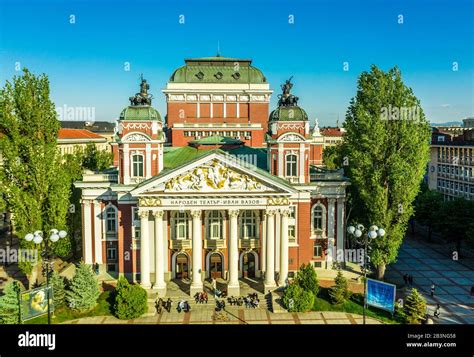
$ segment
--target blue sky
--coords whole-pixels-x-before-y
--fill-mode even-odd
[[[300,97],[300,105],[306,109],[311,119],[318,117],[321,125],[334,125],[338,117],[342,123],[350,98],[355,95],[357,77],[373,63],[385,70],[395,65],[400,67],[406,84],[413,88],[430,120],[434,122],[451,121],[474,115],[474,12],[472,0],[372,0],[358,1],[246,0],[236,1],[186,0],[158,1],[88,0],[0,0],[0,84],[19,72],[14,71],[17,62],[36,73],[47,73],[51,82],[51,96],[57,106],[95,107],[96,120],[114,120],[128,103],[128,97],[137,91],[140,72],[148,79],[155,98],[153,104],[164,116],[166,112],[164,97],[161,92],[173,70],[182,65],[184,58],[216,55],[218,41],[221,55],[231,57],[252,58],[254,65],[262,70],[277,94],[281,82],[294,75],[294,93]],[[124,71],[124,62],[130,62],[130,71]],[[349,62],[349,71],[343,71],[343,62]],[[184,15],[185,23],[179,24],[179,15]],[[458,63],[458,71],[452,71],[454,61]],[[70,15],[75,15],[75,24],[70,24]],[[294,24],[289,24],[289,15],[294,15]],[[398,23],[398,15],[403,15],[403,24]],[[277,103],[275,94],[272,99],[272,108]]]

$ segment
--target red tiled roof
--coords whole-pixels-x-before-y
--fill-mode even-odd
[[[324,136],[343,136],[343,133],[340,128],[322,128],[321,130],[321,134]]]
[[[82,129],[67,129],[61,128],[63,129],[59,129],[58,135],[58,139],[102,139],[103,137],[88,130]]]

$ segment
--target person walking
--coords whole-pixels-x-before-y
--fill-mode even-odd
[[[437,304],[437,306],[434,313],[434,317],[439,318],[440,314],[440,304]]]
[[[433,297],[434,297],[435,290],[435,286],[434,282],[431,286],[430,294],[432,298]]]

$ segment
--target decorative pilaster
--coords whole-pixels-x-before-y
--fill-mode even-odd
[[[129,184],[130,182],[130,153],[128,144],[124,144],[123,149],[123,159],[124,157],[123,166],[123,184]]]
[[[102,258],[102,218],[101,220],[102,215],[100,202],[94,200],[94,241],[95,259],[95,263],[101,264],[103,263]]]
[[[148,289],[151,287],[150,276],[150,262],[149,239],[149,222],[148,224],[149,210],[141,211],[140,210],[139,215],[141,223],[140,230],[140,266],[141,286],[146,289]]]
[[[158,296],[163,297],[166,295],[166,284],[164,278],[164,266],[163,262],[164,258],[163,227],[163,217],[164,213],[161,209],[153,212],[155,227],[155,283],[153,289],[158,291]]]
[[[280,213],[281,219],[281,226],[280,233],[281,231],[280,244],[280,266],[278,286],[285,286],[287,281],[288,271],[288,253],[289,255],[288,248],[288,224],[290,213],[290,209],[282,209]]]
[[[201,292],[203,289],[203,285],[201,277],[202,265],[202,220],[201,218],[202,214],[202,210],[191,210],[192,222],[192,229],[193,233],[192,242],[192,282],[190,292],[192,297],[197,292]]]
[[[150,144],[146,144],[145,151],[145,175],[147,179],[151,177],[152,176],[151,171],[152,173],[152,163],[151,146]]]
[[[83,216],[83,259],[86,264],[93,264],[92,257],[92,233],[91,210],[91,200],[82,200]]]
[[[326,258],[326,269],[332,269],[333,260],[337,257],[335,247],[335,206],[336,198],[328,198],[328,225],[327,229],[328,233],[328,246]]]
[[[229,210],[230,226],[229,254],[229,270],[230,274],[228,285],[228,296],[240,296],[240,291],[238,277],[238,222],[239,210]]]
[[[275,241],[275,221],[274,223],[275,215],[275,210],[271,209],[266,211],[267,230],[266,231],[266,259],[265,286],[265,290],[272,289],[276,287],[275,280],[275,266],[274,262],[275,256],[275,251],[274,247]]]
[[[336,241],[337,251],[340,252],[341,256],[344,257],[344,254],[342,254],[344,249],[344,244],[345,222],[344,211],[345,203],[345,199],[343,198],[338,198],[337,201],[337,239]],[[336,257],[338,256],[337,254]]]

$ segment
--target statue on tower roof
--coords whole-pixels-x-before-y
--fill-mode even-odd
[[[132,107],[133,106],[138,106],[151,105],[151,103],[152,95],[148,94],[148,90],[150,89],[150,85],[147,83],[146,79],[143,78],[143,73],[140,77],[141,81],[140,86],[140,92],[129,98]]]
[[[287,80],[286,80],[284,84],[280,85],[283,93],[282,94],[278,96],[279,100],[278,105],[279,107],[296,106],[299,99],[298,97],[293,95],[290,93],[293,86],[293,83],[291,83],[291,79],[294,77],[292,76]]]

